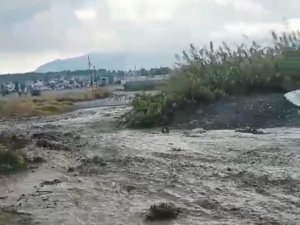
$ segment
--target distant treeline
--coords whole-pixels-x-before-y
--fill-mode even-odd
[[[131,70],[127,71],[112,71],[104,69],[92,70],[91,71],[87,70],[66,71],[56,72],[38,73],[34,72],[14,74],[10,74],[0,75],[0,83],[5,83],[16,82],[23,83],[27,81],[43,80],[46,81],[53,79],[66,78],[66,79],[74,77],[79,77],[90,76],[90,74],[97,77],[101,76],[108,77],[123,77],[126,75],[150,76],[159,75],[166,75],[172,70],[168,67],[161,67],[159,68],[152,68],[148,70],[143,68],[135,71]]]

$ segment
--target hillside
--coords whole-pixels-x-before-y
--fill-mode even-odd
[[[101,68],[109,70],[127,70],[136,68],[148,68],[164,66],[172,66],[173,57],[172,55],[152,54],[131,54],[120,52],[116,52],[114,53],[90,53],[91,64],[96,66],[96,68]],[[63,59],[59,59],[45,64],[38,67],[35,72],[43,72],[41,73],[50,72],[56,72],[70,70],[72,71],[77,70],[83,70],[87,69],[88,65],[88,55],[83,55],[78,57]]]

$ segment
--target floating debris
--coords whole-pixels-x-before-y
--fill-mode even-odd
[[[172,203],[159,203],[161,204],[156,204],[151,206],[147,215],[146,214],[146,219],[149,221],[159,221],[176,219],[178,216],[180,212],[179,208],[178,208]]]
[[[168,127],[163,127],[162,129],[162,133],[169,133],[169,131],[170,131]]]
[[[266,133],[262,131],[254,128],[248,127],[244,127],[246,128],[240,128],[235,130],[235,132],[244,133],[259,134],[264,134]]]

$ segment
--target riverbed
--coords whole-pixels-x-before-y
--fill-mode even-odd
[[[114,123],[115,119],[128,110],[128,106],[111,106],[88,109],[83,109],[67,114],[48,117],[19,120],[1,121],[0,131],[22,135],[30,140],[27,146],[23,149],[27,154],[41,157],[47,161],[32,167],[27,171],[13,175],[0,177],[0,225],[32,224],[55,225],[123,225],[127,224],[134,225],[151,224],[145,221],[145,214],[151,205],[163,202],[171,202],[181,209],[179,217],[175,220],[155,224],[185,225],[208,224],[284,224],[295,225],[300,223],[299,205],[300,199],[300,127],[264,129],[265,134],[259,135],[244,133],[238,133],[233,130],[213,130],[189,136],[190,130],[171,129],[169,134],[162,134],[160,129],[144,130],[119,129]],[[37,142],[44,138],[66,147],[57,149],[37,146]]]

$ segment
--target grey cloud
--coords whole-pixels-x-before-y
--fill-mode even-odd
[[[1,0],[0,7],[0,26],[10,25],[14,23],[22,22],[29,19],[37,13],[43,10],[47,10],[49,7],[49,1],[31,0],[23,1],[25,0]]]
[[[284,17],[288,18],[292,18],[299,17],[300,7],[299,0],[263,0],[261,1],[265,8],[269,9],[272,13],[272,17],[274,20],[281,21]],[[255,0],[257,1],[259,0]]]
[[[259,24],[263,23],[272,24],[281,23],[283,18],[297,18],[300,7],[298,0],[175,0],[57,0],[0,0],[0,53],[5,54],[20,54],[35,55],[40,54],[45,56],[46,52],[57,52],[61,55],[69,55],[94,51],[102,51],[117,50],[135,52],[161,52],[173,54],[187,47],[190,42],[199,45],[218,38],[229,38],[235,40],[243,35],[238,33],[230,34],[226,27],[239,23],[246,24]],[[73,12],[83,8],[93,8],[98,14],[94,21],[80,21]],[[248,10],[246,4],[250,4]]]
[[[11,1],[5,0],[6,1],[1,7],[2,16],[1,21],[5,21],[5,23],[0,23],[0,30],[1,34],[0,39],[0,50],[6,52],[17,52],[36,51],[48,49],[60,49],[65,41],[65,31],[73,26],[78,26],[76,18],[74,17],[72,9],[66,0],[63,4],[59,4],[58,1],[48,0],[43,1],[37,0],[27,0],[25,5],[23,0],[15,0]],[[23,5],[22,7],[21,1]]]
[[[75,9],[89,5],[88,3],[94,1],[78,0],[27,0],[25,6],[14,7],[21,4],[22,1],[24,6],[24,0],[3,0],[5,1],[1,7],[0,13],[2,13],[0,27],[0,50],[3,52],[30,52],[54,50],[61,50],[65,48],[73,48],[69,45],[73,44],[75,45],[86,39],[79,41],[77,40],[82,37],[82,32],[84,32],[84,28],[74,13]]]

